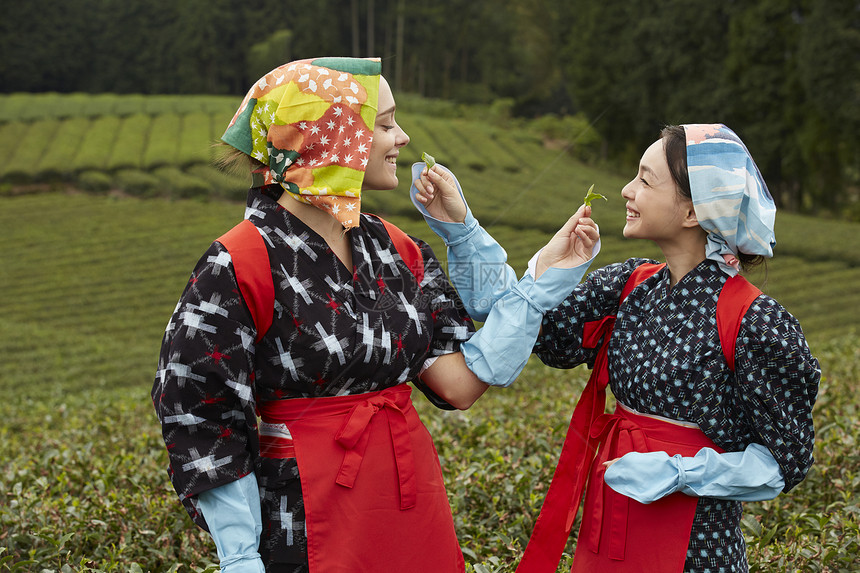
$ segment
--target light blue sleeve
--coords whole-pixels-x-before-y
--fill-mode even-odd
[[[492,306],[501,296],[517,283],[516,273],[507,263],[507,253],[479,224],[467,205],[467,214],[463,223],[443,222],[432,217],[416,198],[417,190],[414,183],[426,166],[422,161],[412,165],[413,184],[409,192],[414,205],[423,216],[428,225],[446,243],[449,277],[462,300],[469,315],[475,320],[482,322],[486,320]],[[465,204],[465,198],[459,183],[454,175],[440,164],[436,164],[454,177],[455,184]]]
[[[258,550],[262,525],[259,491],[255,475],[251,473],[238,480],[198,494],[198,505],[204,516],[217,549],[222,573],[266,573]]]
[[[703,448],[694,457],[670,456],[664,452],[628,453],[606,469],[604,480],[613,490],[646,504],[678,491],[690,496],[742,501],[760,501],[774,498],[783,490],[784,480],[778,464],[768,449],[759,444],[751,444],[743,452],[729,452],[721,454],[710,448]]]
[[[521,280],[495,301],[483,326],[467,341],[460,346],[468,367],[478,378],[489,385],[506,387],[512,384],[526,364],[539,334],[544,313],[558,306],[580,282],[590,264],[591,260],[576,267],[563,269],[550,267],[535,281],[531,270],[527,271]]]
[[[420,162],[412,165],[413,184],[410,190],[412,201],[432,230],[441,237],[447,246],[449,277],[463,301],[467,311],[473,319],[484,322],[484,326],[466,342],[460,345],[466,364],[478,378],[490,385],[507,387],[515,380],[527,362],[538,336],[544,313],[558,306],[580,282],[600,249],[600,240],[594,247],[589,261],[573,268],[551,268],[544,272],[538,280],[534,279],[535,264],[539,253],[533,257],[523,278],[517,281],[515,271],[506,263],[507,255],[503,248],[480,226],[468,207],[464,223],[446,223],[432,217],[415,197],[417,192],[414,182],[426,166]],[[450,171],[439,165],[454,177],[455,184],[465,204],[465,198],[459,183]]]

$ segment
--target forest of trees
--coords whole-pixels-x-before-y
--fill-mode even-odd
[[[243,94],[252,81],[276,65],[289,60],[324,55],[380,56],[394,91],[483,105],[505,98],[515,116],[530,117],[546,114],[583,114],[603,138],[605,157],[633,162],[666,123],[723,122],[740,133],[754,155],[780,205],[803,211],[825,210],[860,215],[856,200],[860,183],[860,0],[543,0],[253,0],[0,0],[0,92],[74,92]]]

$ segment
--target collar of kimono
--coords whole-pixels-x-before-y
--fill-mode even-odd
[[[692,199],[699,225],[708,232],[706,257],[717,262],[723,272],[730,276],[737,275],[739,268],[738,253],[771,257],[775,243],[774,225],[776,209],[773,199],[751,155],[741,140],[731,129],[721,124],[693,124],[684,126],[687,141],[686,150]]]
[[[361,188],[370,149],[377,110],[381,63],[379,59],[341,58],[322,58],[295,61],[276,68],[257,81],[247,94],[223,136],[223,141],[248,155],[258,162],[252,172],[254,188],[276,183],[297,199],[329,212],[347,229],[357,226],[359,222]]]

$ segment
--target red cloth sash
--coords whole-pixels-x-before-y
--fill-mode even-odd
[[[574,410],[558,462],[551,483],[522,560],[517,569],[517,573],[555,573],[579,506],[591,464],[598,446],[598,437],[591,437],[591,428],[594,421],[604,413],[606,397],[605,389],[609,380],[607,351],[616,316],[610,316],[584,324],[582,347],[587,348],[599,348],[590,378]],[[633,288],[646,278],[656,272],[665,265],[643,264],[636,268],[625,286],[620,297],[622,302]]]
[[[667,573],[683,571],[691,528],[695,515],[698,498],[676,493],[649,504],[642,504],[611,489],[603,480],[605,470],[603,463],[633,451],[642,452],[663,451],[670,455],[692,456],[705,446],[723,453],[701,430],[641,415],[618,407],[614,413],[600,415],[591,428],[590,437],[602,443],[591,467],[583,514],[572,571],[576,573],[597,572],[643,572]]]
[[[440,462],[431,438],[410,401],[411,388],[404,384],[378,392],[346,396],[278,400],[261,405],[260,412],[264,422],[285,424],[291,433],[300,475],[305,513],[310,573],[373,571],[433,573],[464,572],[465,564],[454,529],[452,514],[443,483]]]

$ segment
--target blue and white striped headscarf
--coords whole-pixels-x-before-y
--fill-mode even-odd
[[[688,169],[692,199],[699,225],[708,232],[706,251],[707,258],[718,262],[722,270],[731,277],[739,271],[738,253],[771,257],[775,243],[774,226],[776,208],[772,197],[752,157],[744,144],[734,132],[722,124],[692,124],[683,126],[685,131]]]

